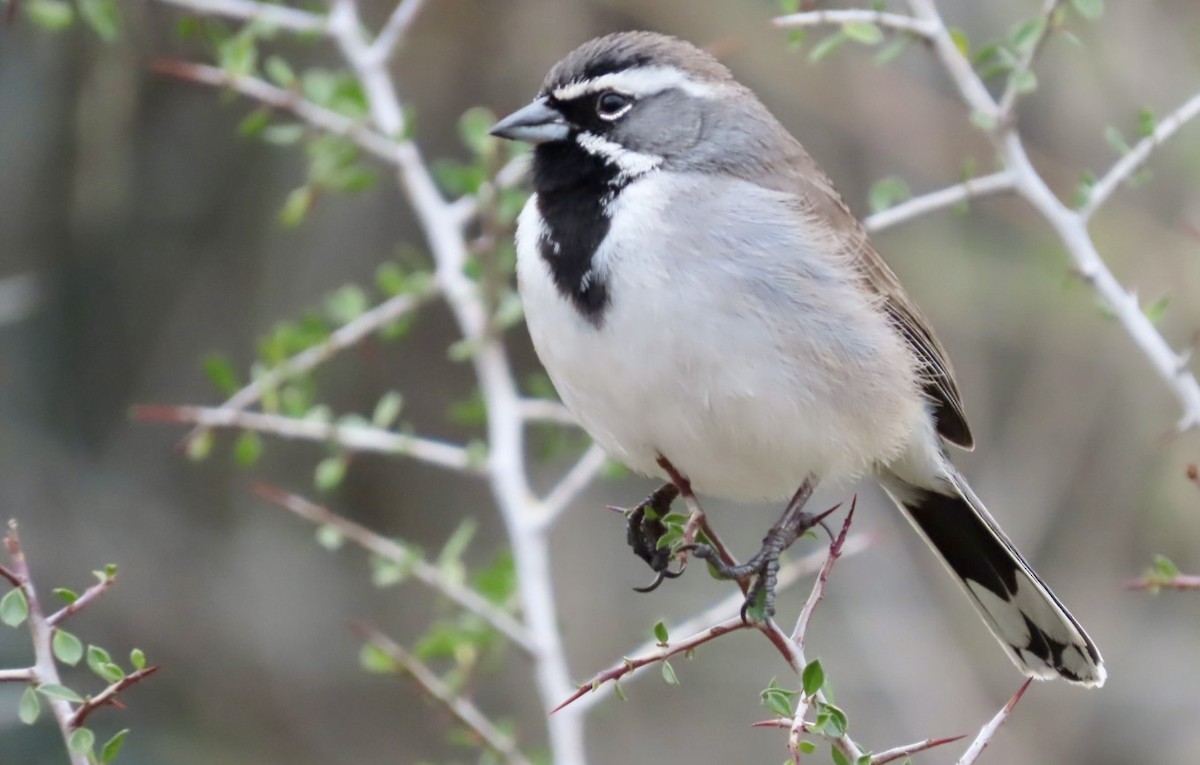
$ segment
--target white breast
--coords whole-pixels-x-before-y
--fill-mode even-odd
[[[653,172],[629,185],[613,202],[611,230],[593,259],[593,278],[606,279],[610,302],[598,327],[587,320],[559,292],[537,244],[545,230],[534,195],[525,207],[518,225],[518,274],[530,333],[538,353],[563,400],[587,430],[614,458],[642,473],[662,476],[655,459],[661,453],[690,478],[698,491],[741,500],[786,498],[809,473],[823,480],[853,478],[897,456],[928,419],[909,353],[839,256],[828,254],[827,236],[785,195],[739,181]]]

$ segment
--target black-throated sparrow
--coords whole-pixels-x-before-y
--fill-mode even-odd
[[[775,500],[792,496],[797,486],[874,475],[955,576],[1014,662],[1027,675],[1098,686],[1106,679],[1101,657],[1086,633],[1018,553],[944,453],[943,441],[971,449],[973,442],[949,361],[940,343],[822,171],[763,105],[713,57],[684,41],[657,34],[631,31],[602,37],[580,46],[551,69],[535,101],[495,125],[493,135],[534,143],[533,194],[520,217],[517,237],[519,282],[532,341],[564,402],[608,453],[638,472],[693,484],[697,490],[736,500]]]

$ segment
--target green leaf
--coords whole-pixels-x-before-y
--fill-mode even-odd
[[[253,74],[257,61],[257,51],[255,38],[249,34],[242,33],[222,41],[217,46],[217,57],[219,65],[231,76],[248,76]]]
[[[877,53],[874,58],[875,62],[882,65],[887,64],[899,57],[907,47],[912,38],[908,35],[899,35],[892,40]]]
[[[463,567],[462,558],[474,537],[478,526],[476,521],[469,517],[464,519],[446,541],[436,560],[436,565],[444,572],[460,580]]]
[[[480,107],[473,107],[462,114],[458,122],[459,135],[466,147],[473,153],[477,155],[484,155],[494,144],[496,139],[489,135],[489,131],[496,122],[496,115],[488,109]]]
[[[118,38],[120,29],[120,20],[116,0],[77,0],[79,9],[83,18],[98,36],[106,42],[113,42]]]
[[[343,533],[336,527],[328,524],[324,524],[317,527],[315,534],[317,542],[322,548],[332,551],[339,549],[344,543],[345,538]]]
[[[391,656],[373,643],[365,643],[360,652],[360,664],[365,671],[374,674],[389,674],[395,672],[397,668],[396,663]]]
[[[109,683],[118,683],[126,677],[124,670],[115,663],[107,663],[102,665],[97,673],[102,679]]]
[[[808,55],[809,61],[813,63],[819,62],[833,53],[850,39],[843,29],[828,36],[823,39],[812,48]]]
[[[97,675],[103,676],[103,669],[105,665],[112,663],[112,657],[106,650],[99,646],[95,645],[90,645],[87,650],[87,663],[90,669]]]
[[[1170,294],[1164,294],[1152,303],[1144,307],[1143,311],[1147,318],[1153,323],[1157,323],[1162,319],[1165,314],[1170,302]]]
[[[786,690],[778,686],[776,681],[773,677],[768,687],[760,693],[761,702],[767,710],[780,717],[791,717],[794,713],[792,705],[792,700],[798,693]]]
[[[315,200],[315,191],[311,186],[305,185],[292,190],[288,195],[278,215],[278,221],[285,227],[292,228],[301,224],[309,212]]]
[[[657,642],[661,645],[665,645],[669,643],[669,636],[667,627],[663,621],[658,621],[653,628],[653,632]]]
[[[40,699],[32,686],[27,686],[24,691],[20,699],[18,712],[19,718],[24,724],[31,725],[38,719],[41,709]]]
[[[822,666],[819,660],[814,659],[805,666],[802,673],[802,686],[807,696],[813,696],[817,694],[825,684],[825,674]]]
[[[1122,155],[1127,154],[1131,149],[1120,130],[1114,126],[1109,126],[1105,128],[1104,135],[1105,139],[1112,148],[1118,153]]]
[[[512,552],[505,550],[497,553],[491,564],[473,574],[473,581],[474,589],[494,604],[502,606],[509,602],[516,591],[516,578],[515,563]]]
[[[185,451],[186,457],[193,462],[198,462],[207,458],[210,453],[215,442],[215,434],[210,430],[204,430],[189,439],[186,444]]]
[[[328,296],[325,301],[325,313],[336,325],[344,325],[359,317],[368,310],[370,304],[367,296],[361,288],[355,285],[345,285]]]
[[[679,685],[679,681],[675,672],[669,661],[664,660],[662,664],[662,675],[665,682],[669,685]]]
[[[83,698],[70,688],[57,684],[43,683],[37,687],[37,691],[48,698],[65,701],[73,703],[83,703]]]
[[[1094,21],[1100,18],[1104,12],[1104,4],[1103,0],[1071,0],[1072,7],[1082,16],[1090,21]]]
[[[1157,119],[1154,113],[1148,108],[1144,108],[1139,111],[1139,136],[1143,138],[1152,136],[1157,128]]]
[[[842,32],[850,39],[861,44],[870,46],[878,44],[882,41],[884,36],[882,31],[878,26],[873,23],[867,22],[851,22],[842,25]]]
[[[800,0],[779,0],[779,7],[781,12],[785,14],[793,14],[799,12],[800,6]]]
[[[1080,208],[1087,204],[1090,199],[1092,190],[1097,181],[1095,175],[1090,171],[1085,171],[1082,175],[1074,193],[1072,202],[1075,208]]]
[[[317,489],[322,492],[328,492],[337,488],[342,482],[345,476],[347,468],[347,463],[344,457],[336,456],[327,458],[318,463],[314,471],[314,483]]]
[[[948,30],[951,38],[956,48],[963,57],[970,60],[971,56],[970,51],[970,44],[968,36],[966,32],[960,28],[953,27]]]
[[[237,131],[240,136],[247,137],[255,137],[261,135],[270,122],[270,112],[265,109],[255,109],[248,114],[238,125]]]
[[[131,650],[130,657],[130,662],[135,670],[143,670],[146,666],[146,658],[144,653],[141,649],[135,648]]]
[[[254,431],[244,431],[238,436],[234,446],[234,457],[237,464],[242,467],[250,467],[257,463],[263,451],[264,443],[260,435]]]
[[[1011,83],[1015,92],[1019,94],[1026,94],[1034,91],[1037,87],[1037,78],[1035,73],[1029,69],[1021,69],[1012,75]]]
[[[622,686],[620,685],[619,681],[613,681],[613,688],[614,694],[620,701],[627,701],[627,697]]]
[[[203,371],[213,385],[224,395],[233,395],[241,386],[237,374],[231,361],[227,356],[217,353],[211,353],[204,356],[201,362]]]
[[[835,746],[831,745],[831,757],[835,765],[851,765],[849,758]]]
[[[1040,17],[1023,22],[1010,37],[1011,46],[1018,51],[1024,51],[1034,46],[1046,31],[1046,20]]]
[[[280,146],[285,146],[295,144],[305,136],[305,126],[297,123],[286,123],[268,126],[262,132],[262,138],[267,143]]]
[[[28,604],[23,588],[14,588],[0,600],[0,621],[9,626],[14,628],[21,625],[28,616]]]
[[[267,75],[270,79],[283,88],[289,88],[295,84],[297,80],[296,75],[286,60],[279,56],[275,55],[271,55],[266,60],[264,64],[264,68]]]
[[[848,721],[844,712],[839,708],[832,704],[819,704],[819,709],[821,713],[827,717],[824,728],[826,734],[835,738],[840,737],[846,733],[848,726]]]
[[[55,630],[52,642],[53,654],[62,662],[70,666],[76,666],[83,657],[84,650],[82,642],[74,635],[60,628]]]
[[[129,732],[129,729],[124,729],[113,735],[103,746],[100,755],[100,762],[105,765],[112,762],[117,757]]]
[[[985,131],[990,131],[996,129],[997,121],[995,116],[981,111],[973,111],[970,116],[970,122],[976,127]]]
[[[74,6],[62,0],[29,0],[25,5],[26,14],[33,23],[49,31],[54,32],[60,31],[68,27],[73,23],[75,16]]]
[[[879,212],[892,207],[910,198],[912,193],[903,179],[896,176],[890,176],[877,181],[871,188],[869,194],[869,205],[872,212]]]
[[[80,596],[72,590],[65,588],[57,588],[52,591],[52,593],[68,605],[75,603]]]
[[[91,753],[95,743],[95,735],[90,729],[82,727],[72,732],[68,740],[68,748],[72,753],[86,755]]]
[[[813,741],[804,740],[799,742],[798,747],[803,754],[813,754],[816,750],[816,745]]]

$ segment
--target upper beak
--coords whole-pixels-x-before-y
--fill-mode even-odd
[[[524,141],[535,144],[566,139],[569,134],[569,128],[560,112],[547,105],[545,98],[538,98],[526,106],[504,118],[494,125],[489,132],[491,135],[507,139]]]

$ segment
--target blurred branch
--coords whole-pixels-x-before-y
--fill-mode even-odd
[[[953,186],[913,198],[882,211],[868,216],[864,221],[867,230],[872,232],[880,231],[971,199],[1014,190],[1016,178],[1011,171],[1001,171],[985,176],[969,179]]]
[[[904,15],[871,10],[848,9],[850,10],[819,10],[796,13],[777,17],[772,20],[773,25],[780,28],[792,28],[859,23],[875,24],[887,28],[916,35],[928,39],[935,33],[934,25],[926,21]]]
[[[1014,68],[1009,72],[1007,82],[998,105],[998,121],[1003,125],[1010,125],[1014,120],[1017,101],[1022,93],[1022,81],[1030,71],[1049,34],[1054,15],[1064,0],[1044,0],[1039,18],[1040,29],[1033,40],[1027,43],[1023,53]]]
[[[810,594],[801,611],[794,629],[790,638],[792,642],[798,645],[803,645],[808,627],[816,607],[823,598],[830,574],[837,561],[841,556],[844,544],[853,519],[857,501],[857,494],[852,498],[850,506],[839,533],[830,544],[824,563],[819,571]]]
[[[250,0],[159,0],[165,4],[177,6],[201,15],[220,16],[248,21],[258,21],[293,32],[304,33],[315,32],[328,33],[328,19],[324,16],[311,12],[276,4],[257,2]]]
[[[400,0],[395,7],[371,47],[370,55],[378,61],[386,62],[400,45],[403,38],[425,4],[425,0]]]
[[[520,416],[526,421],[540,421],[572,426],[578,426],[578,421],[565,406],[557,401],[546,399],[526,399],[519,400],[518,405]]]
[[[96,584],[90,587],[76,599],[68,605],[48,617],[46,622],[51,626],[55,626],[71,616],[85,608],[113,585],[116,579],[116,575],[112,573],[105,573],[104,579]]]
[[[1008,718],[1013,710],[1033,681],[1030,677],[1025,681],[1014,695],[980,731],[969,747],[958,761],[956,765],[972,765],[978,758],[989,744],[996,733]]]
[[[194,424],[206,428],[227,428],[249,430],[285,438],[334,444],[348,451],[380,453],[408,457],[444,468],[478,474],[485,472],[486,460],[482,464],[466,448],[431,439],[399,433],[363,425],[342,425],[314,420],[300,419],[273,414],[250,412],[211,407],[156,405],[133,406],[133,416],[140,421]]]
[[[532,765],[530,761],[517,747],[511,736],[502,732],[472,703],[449,687],[426,665],[389,637],[367,625],[356,625],[356,632],[371,645],[384,653],[397,665],[417,682],[427,694],[446,708],[457,719],[483,741],[487,747],[500,756],[504,761],[513,765]]]
[[[603,449],[596,444],[592,444],[582,457],[578,459],[574,465],[546,495],[542,502],[542,513],[539,522],[546,526],[552,525],[569,507],[578,496],[590,486],[609,461]]]
[[[872,755],[870,761],[871,765],[885,765],[900,759],[909,757],[914,754],[961,740],[966,736],[958,736],[935,739],[928,739],[910,744],[897,747]]]
[[[425,560],[419,552],[380,535],[354,522],[302,497],[263,483],[254,485],[254,492],[260,497],[314,524],[333,528],[343,537],[378,557],[396,564],[426,585],[444,595],[466,610],[479,616],[526,651],[532,653],[535,647],[528,630],[513,617],[489,601],[473,589],[445,576],[439,568]]]
[[[1158,121],[1153,131],[1142,139],[1120,158],[1090,190],[1087,201],[1078,212],[1086,221],[1105,203],[1115,190],[1144,164],[1154,150],[1169,139],[1182,127],[1200,114],[1200,91],[1186,101],[1172,113]]]
[[[34,678],[34,674],[32,668],[25,668],[21,669],[6,669],[0,670],[0,682],[31,682]]]
[[[998,116],[998,106],[986,87],[974,70],[971,63],[962,53],[953,39],[933,0],[908,0],[908,4],[914,16],[930,27],[930,33],[928,39],[932,42],[934,51],[959,91],[963,99],[970,108],[987,119],[996,120]]]
[[[105,705],[119,705],[117,698],[118,694],[156,672],[161,668],[157,665],[152,665],[128,674],[119,680],[112,683],[100,693],[93,697],[89,697],[75,711],[71,721],[72,728],[79,728],[93,712]]]

